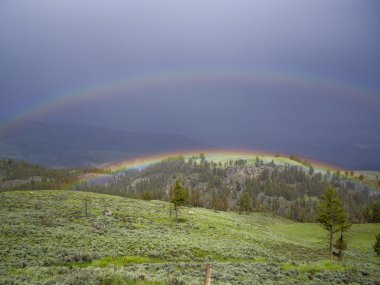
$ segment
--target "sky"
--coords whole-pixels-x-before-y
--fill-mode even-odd
[[[219,146],[278,149],[283,145],[293,145],[295,149],[310,146],[349,144],[361,147],[380,146],[380,1],[356,0],[281,1],[205,0],[180,1],[176,0],[111,0],[107,1],[91,0],[0,0],[0,117],[32,119],[49,123],[74,123],[108,127],[130,131],[144,131],[182,134],[202,142]],[[122,88],[112,89],[121,82]]]

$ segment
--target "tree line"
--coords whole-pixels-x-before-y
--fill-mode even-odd
[[[380,194],[361,184],[328,171],[323,173],[293,165],[276,165],[273,161],[266,164],[257,157],[252,165],[245,160],[231,160],[223,162],[208,161],[203,154],[189,159],[180,156],[170,158],[141,170],[133,170],[113,175],[106,184],[98,185],[84,183],[80,185],[76,185],[78,177],[86,173],[102,172],[102,169],[60,169],[48,168],[30,163],[11,160],[0,160],[0,189],[6,190],[63,189],[69,185],[75,185],[72,189],[96,192],[147,200],[158,200],[171,201],[170,188],[178,178],[188,190],[186,205],[224,211],[254,211],[269,212],[279,216],[302,222],[317,222],[317,209],[325,189],[329,187],[334,187],[342,200],[348,213],[348,219],[351,223],[374,222],[380,222]],[[6,181],[16,181],[13,184]]]
[[[351,223],[378,222],[380,218],[380,194],[363,185],[328,171],[324,173],[310,171],[310,169],[292,165],[277,165],[273,162],[265,164],[258,159],[253,165],[248,165],[246,160],[227,161],[223,163],[219,162],[207,161],[203,156],[191,158],[187,160],[182,157],[175,157],[150,166],[143,170],[133,170],[113,176],[106,186],[92,185],[81,185],[79,189],[148,200],[159,200],[170,201],[170,187],[177,179],[181,180],[183,185],[188,189],[187,205],[225,211],[253,211],[268,212],[300,222],[317,222],[317,209],[324,191],[329,187],[333,187],[341,198],[348,213],[348,219]]]
[[[86,173],[103,173],[103,170],[94,168],[81,169],[51,168],[39,165],[24,161],[19,161],[11,159],[7,159],[5,160],[0,160],[0,190],[33,190],[64,189],[69,185],[74,184],[77,182],[80,176]]]

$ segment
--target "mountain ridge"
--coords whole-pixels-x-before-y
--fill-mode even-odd
[[[181,151],[208,149],[214,148],[219,149],[261,149],[268,153],[281,153],[285,155],[295,154],[310,160],[322,161],[338,168],[353,170],[380,170],[380,145],[375,141],[365,144],[358,144],[356,139],[352,141],[332,139],[327,138],[323,144],[320,138],[302,138],[295,140],[293,138],[269,135],[264,135],[259,132],[254,141],[241,144],[227,143],[222,139],[217,142],[203,141],[190,138],[184,135],[160,132],[136,131],[129,131],[104,127],[65,123],[57,124],[51,124],[30,120],[24,120],[18,123],[17,127],[8,128],[5,120],[0,118],[0,141],[0,159],[10,159],[22,160],[54,167],[91,167],[161,153],[169,153]],[[228,137],[224,138],[228,141]]]
[[[28,121],[17,129],[9,130],[0,134],[0,158],[6,159],[8,158],[27,161],[44,165],[58,167],[90,167],[109,162],[124,160],[143,155],[153,154],[159,152],[178,151],[193,148],[204,148],[208,146],[183,135],[162,133],[138,132],[130,132],[102,127],[68,124],[57,124],[53,125],[32,121]]]

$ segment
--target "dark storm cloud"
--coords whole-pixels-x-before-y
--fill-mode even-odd
[[[356,143],[379,143],[379,105],[365,103],[366,89],[380,94],[380,32],[380,3],[373,1],[151,1],[52,1],[48,0],[22,1],[3,0],[0,5],[0,117],[17,114],[52,97],[117,78],[171,71],[217,69],[246,70],[273,70],[315,78],[324,78],[331,81],[356,86],[364,94],[357,93],[357,99],[346,99],[330,89],[314,91],[303,87],[274,83],[270,86],[231,82],[175,86],[144,91],[138,96],[122,95],[103,100],[71,106],[39,119],[47,121],[74,122],[116,127],[124,129],[182,133],[210,143],[234,146],[274,145],[272,141],[286,139],[305,143],[344,140],[352,140]]]

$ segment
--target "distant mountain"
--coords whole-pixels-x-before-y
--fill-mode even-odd
[[[333,165],[339,168],[343,168],[353,170],[380,170],[380,134],[374,133],[372,137],[366,133],[356,133],[349,137],[341,137],[339,133],[333,135],[320,131],[312,134],[306,130],[302,131],[290,130],[284,131],[279,129],[265,131],[261,130],[257,131],[254,138],[250,137],[250,133],[245,137],[240,138],[242,148],[247,148],[251,147],[264,150],[273,154],[277,152],[288,155],[295,154],[300,156],[307,160],[314,160]]]
[[[352,143],[346,142],[333,141],[324,145],[311,142],[295,141],[287,142],[282,140],[281,142],[273,140],[275,142],[265,144],[258,141],[257,145],[265,149],[266,148],[289,154],[295,154],[309,160],[314,160],[333,165],[334,166],[354,170],[380,170],[380,145],[376,144],[368,145],[357,145]]]
[[[28,121],[20,127],[0,134],[0,158],[10,158],[20,160],[25,160],[31,162],[49,166],[62,167],[87,167],[109,162],[119,161],[138,156],[151,154],[161,152],[178,151],[188,149],[204,148],[206,145],[181,135],[173,134],[138,132],[129,132],[105,128],[70,124],[59,124],[53,125],[32,121]]]
[[[130,158],[162,152],[172,152],[184,150],[209,148],[208,146],[182,135],[160,133],[138,132],[131,132],[106,128],[69,124],[58,124],[54,125],[33,121],[26,121],[20,127],[0,133],[0,158],[11,158],[19,160],[23,160],[48,166],[63,167],[89,167],[105,163],[123,160]],[[320,161],[339,167],[354,170],[380,170],[380,135],[376,134],[372,140],[363,134],[358,134],[352,138],[340,139],[339,134],[335,137],[330,137],[323,133],[317,133],[312,136],[304,136],[300,133],[291,131],[287,134],[279,129],[268,131],[262,130],[257,132],[255,138],[251,138],[249,134],[239,138],[240,144],[233,140],[231,135],[211,141],[221,149],[233,146],[244,149],[261,149],[271,153],[296,154],[308,160]],[[366,145],[358,143],[363,135],[363,141],[369,141]]]
[[[315,146],[311,147],[308,151],[312,157],[321,161],[335,165],[344,167],[348,169],[359,170],[380,170],[380,146],[376,145],[360,146],[346,143],[337,144],[328,146]]]

